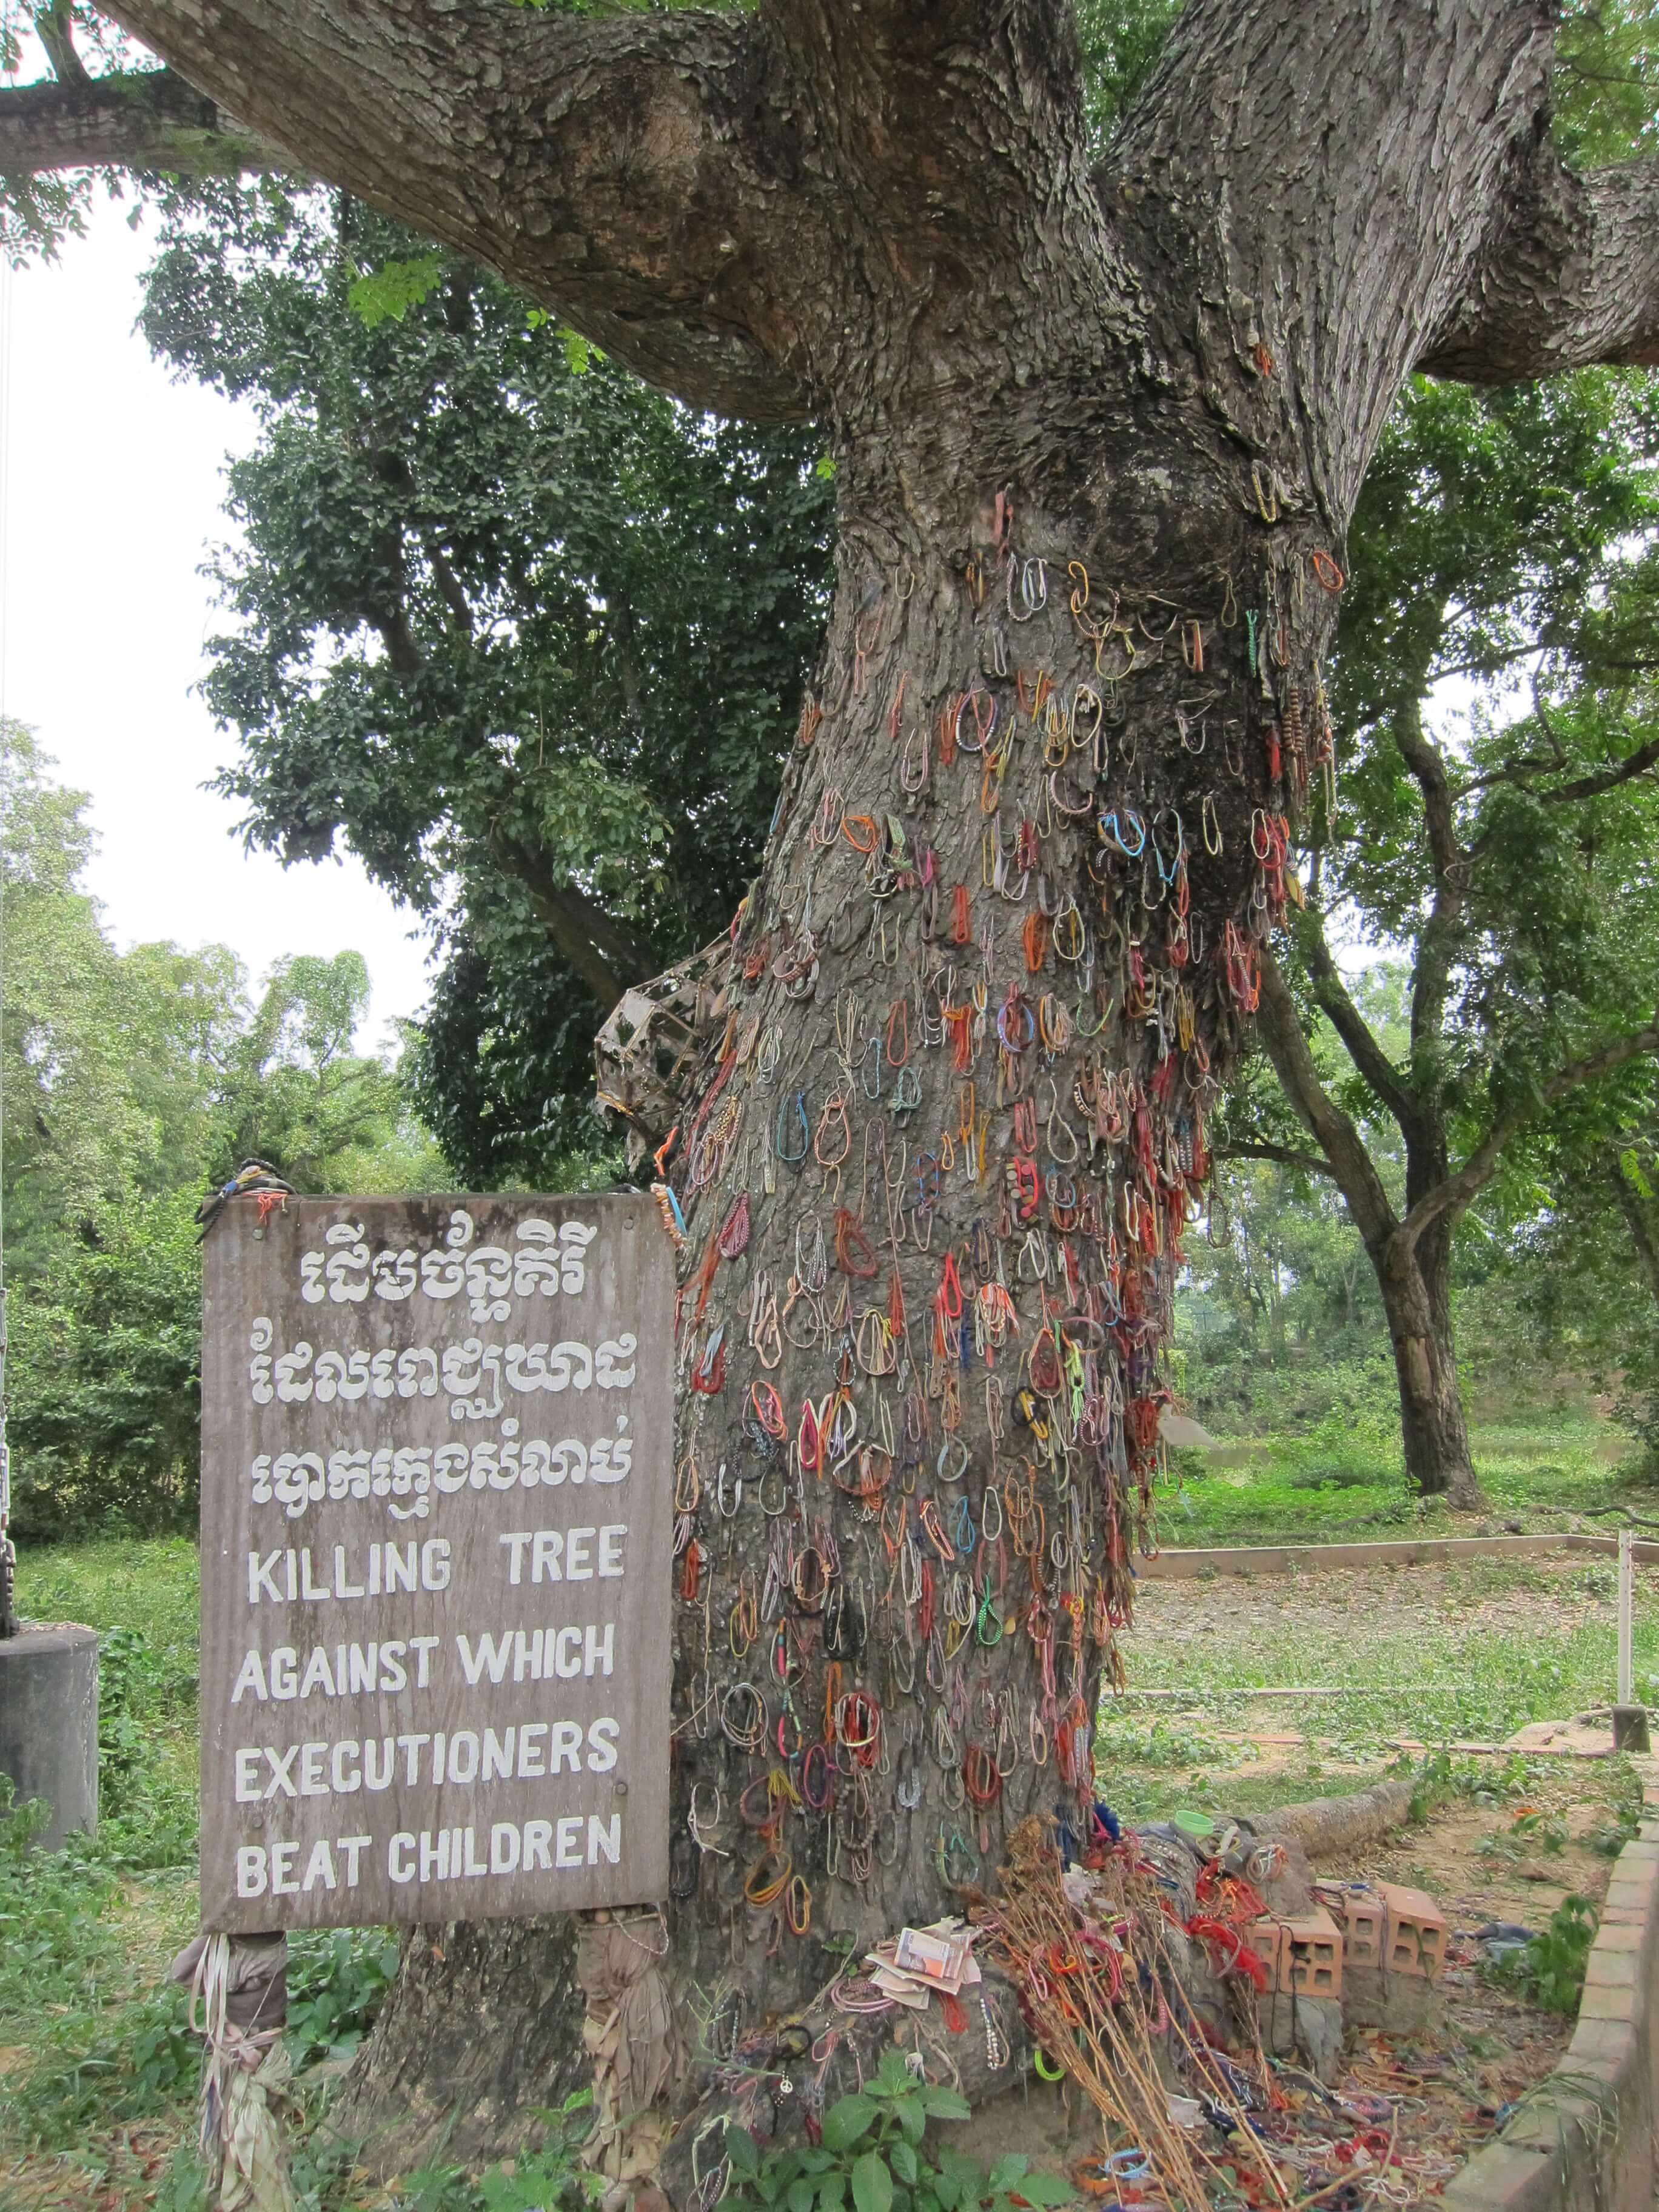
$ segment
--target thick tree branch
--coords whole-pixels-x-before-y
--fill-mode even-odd
[[[1540,1085],[1531,1099],[1499,1115],[1459,1170],[1445,1178],[1414,1204],[1400,1228],[1402,1240],[1413,1249],[1429,1227],[1443,1216],[1461,1214],[1494,1174],[1505,1146],[1537,1113],[1576,1089],[1644,1054],[1659,1054],[1659,1019],[1626,1037],[1612,1041],[1564,1068]]]
[[[567,316],[608,351],[691,402],[763,419],[802,419],[811,411],[799,378],[786,363],[789,335],[769,326],[765,226],[779,231],[775,178],[762,180],[746,159],[769,109],[763,52],[750,18],[679,11],[593,19],[473,0],[356,0],[346,9],[319,0],[116,0],[115,19],[307,173],[326,177],[373,205],[482,260]]]
[[[1656,1238],[1653,1224],[1644,1202],[1626,1176],[1616,1155],[1610,1160],[1607,1171],[1615,1201],[1629,1229],[1644,1279],[1656,1303],[1659,1303],[1659,1238]]]
[[[913,228],[915,196],[922,181],[914,144],[894,125],[899,116],[927,117],[937,147],[925,166],[934,225],[942,209],[954,208],[981,228],[986,218],[985,195],[1038,176],[1050,181],[1057,156],[1085,148],[1082,59],[1073,0],[760,0],[758,16],[793,84],[799,87],[838,150],[842,173],[876,182],[884,216],[896,233]]]
[[[1364,1242],[1373,1255],[1383,1249],[1398,1226],[1392,1206],[1357,1127],[1325,1092],[1291,996],[1270,949],[1262,946],[1257,1030],[1291,1106],[1319,1146]]]
[[[1547,110],[1553,52],[1553,11],[1532,0],[1443,0],[1433,8],[1404,0],[1351,0],[1313,21],[1305,7],[1190,0],[1117,134],[1103,174],[1103,189],[1149,200],[1160,231],[1188,226],[1200,244],[1206,386],[1224,404],[1234,365],[1251,360],[1257,342],[1274,364],[1271,376],[1253,366],[1252,398],[1232,406],[1237,422],[1269,441],[1278,473],[1301,476],[1334,528],[1345,526],[1365,465],[1407,373],[1444,324],[1533,145],[1537,116]],[[1386,317],[1353,307],[1389,302]]]
[[[1347,989],[1328,945],[1320,914],[1310,906],[1293,921],[1297,943],[1307,968],[1316,1001],[1331,1023],[1356,1069],[1405,1133],[1414,1128],[1418,1118],[1414,1102],[1401,1081],[1395,1065],[1376,1041]]]
[[[169,69],[76,77],[0,89],[0,175],[18,176],[61,169],[106,166],[187,175],[233,175],[275,164],[276,152]]]
[[[497,829],[491,830],[491,845],[503,869],[523,884],[535,909],[562,956],[608,1013],[629,986],[648,980],[660,969],[662,963],[626,925],[611,915],[573,884],[554,873],[544,855]]]
[[[1461,937],[1470,875],[1470,861],[1457,839],[1452,792],[1443,755],[1423,730],[1420,701],[1412,700],[1392,717],[1390,732],[1421,796],[1435,887],[1431,911],[1419,940],[1411,994],[1410,1032],[1413,1062],[1421,1074],[1425,1059],[1440,1042],[1452,969]]]
[[[1540,803],[1558,803],[1597,797],[1644,775],[1659,764],[1659,739],[1651,740],[1634,750],[1630,755],[1604,769],[1531,793]],[[1527,784],[1532,776],[1559,771],[1559,763],[1521,758],[1471,780],[1462,786],[1459,795],[1499,782]]]
[[[1239,1141],[1216,1146],[1212,1157],[1224,1160],[1242,1158],[1263,1160],[1294,1168],[1298,1170],[1334,1179],[1334,1170],[1322,1156],[1265,1141]]]
[[[50,0],[48,4],[37,8],[33,17],[33,28],[58,81],[65,85],[85,85],[88,76],[74,45],[72,0]]]
[[[1417,366],[1432,374],[1477,384],[1498,384],[1544,376],[1594,363],[1659,364],[1659,161],[1644,161],[1583,173],[1569,171],[1541,137],[1511,201],[1509,219],[1468,279],[1462,296],[1423,348]]]

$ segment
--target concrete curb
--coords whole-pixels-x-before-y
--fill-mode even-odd
[[[1564,1550],[1617,1556],[1617,1537],[1574,1532],[1490,1537],[1409,1540],[1339,1544],[1168,1549],[1136,1562],[1136,1575],[1146,1580],[1180,1580],[1212,1573],[1250,1577],[1324,1570],[1421,1565],[1473,1559],[1539,1555]],[[1632,1551],[1638,1564],[1659,1564],[1659,1543],[1638,1540]]]
[[[1627,1844],[1615,1863],[1596,1937],[1591,1948],[1577,2027],[1565,2054],[1498,2141],[1481,2152],[1449,2184],[1441,2202],[1449,2212],[1651,2212],[1656,2174],[1655,2120],[1659,2104],[1659,1759],[1634,1760],[1643,1777],[1644,1816],[1637,1839]]]

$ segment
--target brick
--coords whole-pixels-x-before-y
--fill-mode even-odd
[[[1637,1951],[1641,1948],[1642,1928],[1638,1923],[1605,1925],[1598,1930],[1594,1947],[1595,1950]]]
[[[1586,1965],[1586,1986],[1625,1987],[1633,1989],[1636,1983],[1637,1959],[1635,1954],[1611,1950],[1603,1951],[1598,1944],[1590,1952]]]
[[[1580,2009],[1580,2019],[1610,2021],[1629,2023],[1633,2017],[1636,1993],[1632,1987],[1613,1987],[1592,1984],[1587,1979]]]
[[[1291,1989],[1297,1996],[1336,1999],[1340,1996],[1343,1960],[1343,1938],[1333,1917],[1318,1905],[1311,1912],[1284,1923],[1282,1966]]]
[[[1386,1966],[1390,1972],[1437,1978],[1443,1967],[1449,1929],[1445,1915],[1425,1893],[1399,1885],[1378,1883],[1377,1889],[1387,1912]]]
[[[1331,1908],[1342,1934],[1344,1969],[1370,1967],[1381,1965],[1387,1912],[1380,1896],[1364,1891],[1347,1889]]]
[[[1243,1931],[1244,1943],[1262,1962],[1268,1973],[1267,1991],[1277,1991],[1281,1986],[1282,1929],[1277,1920],[1269,1917],[1255,1920]]]

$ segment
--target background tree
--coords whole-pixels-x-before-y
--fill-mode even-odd
[[[359,955],[280,961],[253,1003],[239,963],[223,946],[188,953],[162,943],[118,951],[79,879],[91,847],[85,793],[58,786],[32,733],[12,724],[1,732],[0,853],[6,947],[3,1198],[10,1292],[9,1421],[15,1526],[27,1541],[115,1527],[145,1529],[193,1526],[197,1502],[200,1275],[195,1214],[201,1192],[258,1152],[302,1188],[353,1191],[434,1188],[447,1180],[431,1139],[411,1115],[395,1065],[356,1053],[352,1042],[368,1006],[368,979]]]
[[[1640,1444],[1649,1474],[1659,1474],[1659,1072],[1649,1060],[1627,1068],[1620,1080],[1573,1097],[1517,1142],[1498,1182],[1496,1195],[1513,1225],[1501,1278],[1517,1358],[1535,1364],[1587,1374]]]
[[[1607,1083],[1632,1056],[1659,1048],[1659,939],[1651,860],[1659,836],[1659,724],[1653,719],[1659,635],[1653,629],[1655,392],[1651,380],[1599,374],[1482,396],[1422,382],[1412,390],[1373,461],[1355,518],[1353,590],[1346,603],[1334,690],[1354,744],[1336,807],[1310,830],[1307,899],[1263,969],[1260,1038],[1281,1085],[1236,1091],[1228,1145],[1285,1157],[1298,1149],[1284,1102],[1316,1139],[1312,1170],[1334,1177],[1375,1267],[1395,1353],[1407,1474],[1419,1491],[1478,1503],[1452,1338],[1453,1243],[1458,1221],[1498,1170],[1504,1146],[1580,1084]],[[1366,1015],[1336,956],[1360,945],[1407,949],[1409,978],[1405,1021],[1393,1036]],[[1530,690],[1530,712],[1476,710],[1465,737],[1434,698],[1449,677],[1514,685],[1517,673]],[[1308,1006],[1323,1014],[1346,1055],[1340,1080],[1317,1068],[1304,1036]],[[1368,1131],[1387,1123],[1405,1158],[1404,1192],[1391,1191]]]
[[[793,1871],[816,1890],[809,1942],[746,1912],[770,1862],[703,1863],[682,1829],[672,1970],[759,2013],[823,1984],[823,1936],[851,1941],[937,1910],[977,1852],[951,1842],[954,1788],[997,1770],[996,1818],[1091,1791],[1090,1712],[1133,1592],[1128,1564],[1147,1512],[1181,1225],[1204,1179],[1207,1114],[1267,976],[1261,950],[1288,900],[1289,816],[1334,750],[1325,678],[1358,487],[1403,381],[1413,369],[1487,384],[1659,356],[1659,168],[1571,171],[1549,140],[1554,23],[1533,0],[1341,0],[1313,43],[1291,1],[1195,0],[1101,147],[1086,114],[1078,24],[1066,0],[763,1],[751,11],[575,15],[433,0],[366,0],[347,15],[315,0],[118,0],[118,18],[211,100],[290,160],[501,272],[623,365],[699,410],[822,428],[836,472],[836,587],[825,641],[758,877],[744,903],[673,1170],[686,1214],[682,1455],[758,1468],[765,1383],[806,1449],[793,1541],[836,1569],[863,1691],[937,1748],[915,1816],[855,1758],[824,1817],[792,1821]],[[412,1945],[358,2078],[357,2112],[389,2100],[415,2135],[454,2107],[453,2146],[514,2129],[571,2051],[566,1933],[538,1925]],[[915,1435],[918,1500],[948,1508],[953,1474],[981,1515],[963,1581],[990,1673],[977,1704],[962,1653],[904,1651],[920,1612],[862,1544]],[[701,1538],[678,1615],[678,1823],[695,1782],[765,1780],[708,1716],[775,1640],[714,1639]],[[118,156],[123,100],[62,85],[0,109],[0,161],[34,170],[97,149]],[[811,1601],[784,1607],[805,1726],[823,1711],[832,1637]],[[980,1551],[985,1495],[1013,1477],[1017,1603],[994,1640],[995,1558]],[[745,1528],[719,1565],[723,1604],[765,1575],[769,1537]],[[900,1162],[890,1091],[866,1089],[874,1044],[908,1069]],[[1021,1714],[1054,1764],[992,1749]],[[153,109],[127,123],[137,159],[155,158]],[[1008,1382],[1023,1374],[1045,1410],[1027,1428]],[[894,1532],[906,1579],[933,1569]],[[1060,1555],[1032,1543],[1039,1502]]]
[[[463,1181],[546,1180],[564,1152],[601,1140],[591,1109],[592,1031],[619,995],[726,926],[763,842],[806,665],[824,619],[830,492],[811,431],[750,429],[695,416],[599,357],[495,278],[344,198],[270,179],[171,196],[142,323],[155,349],[176,369],[255,404],[262,427],[255,448],[228,470],[236,540],[216,566],[234,625],[211,642],[207,698],[243,747],[221,787],[248,805],[248,836],[289,861],[322,857],[341,839],[394,895],[431,920],[444,950],[412,1072],[421,1103]]]

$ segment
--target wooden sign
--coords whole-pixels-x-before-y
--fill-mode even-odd
[[[672,1561],[672,1254],[647,1196],[305,1200],[228,1201],[204,1245],[202,1510],[202,1917],[213,1931],[470,1919],[654,1900],[666,1893]]]

